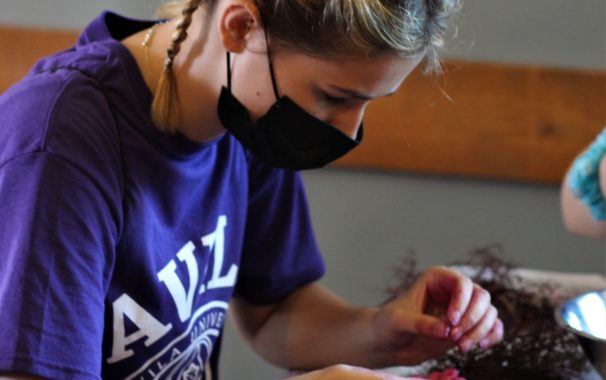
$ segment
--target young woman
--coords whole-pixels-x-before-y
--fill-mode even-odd
[[[24,79],[0,97],[0,220],[5,221],[0,233],[0,371],[6,379],[20,376],[65,379],[201,379],[216,371],[222,329],[228,305],[244,338],[266,359],[287,369],[318,370],[302,376],[311,379],[378,377],[351,366],[376,367],[418,363],[457,345],[464,352],[476,346],[486,348],[501,341],[503,328],[487,292],[464,277],[444,268],[429,269],[406,294],[380,307],[355,308],[314,283],[325,269],[314,239],[298,170],[324,166],[361,142],[363,113],[370,100],[393,93],[422,59],[429,71],[436,69],[447,21],[459,6],[456,0],[194,0],[166,4],[168,23],[133,21],[105,12],[85,29],[74,48],[40,61]]]

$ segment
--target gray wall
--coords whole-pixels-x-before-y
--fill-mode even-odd
[[[58,29],[81,29],[101,11],[109,9],[134,18],[148,18],[153,17],[155,8],[160,4],[160,0],[59,0],[0,0],[0,24],[35,26],[40,26]]]
[[[451,56],[490,61],[530,63],[571,67],[604,68],[606,64],[606,0],[464,0],[464,7],[459,22],[459,36],[449,42],[447,55]],[[66,29],[80,29],[102,9],[111,9],[132,17],[141,18],[151,17],[161,0],[85,0],[0,0],[0,24],[30,25]]]
[[[465,259],[470,250],[493,243],[503,244],[505,257],[527,267],[550,270],[589,272],[605,272],[606,256],[602,242],[584,240],[567,234],[560,223],[558,187],[456,178],[334,169],[323,169],[304,174],[317,235],[325,254],[329,272],[322,283],[356,304],[375,304],[384,299],[383,289],[393,280],[391,269],[410,251],[415,251],[422,267]],[[461,19],[459,37],[450,41],[449,56],[480,60],[600,69],[606,68],[606,1],[600,0],[466,0]],[[134,17],[150,17],[158,0],[105,1],[57,0],[0,0],[0,24],[21,24],[63,28],[81,28],[102,9],[110,8]],[[225,379],[253,378],[258,379],[278,378],[282,372],[261,362],[235,336],[228,327],[222,368]]]
[[[478,60],[527,63],[566,67],[579,67],[604,69],[606,65],[606,1],[602,0],[462,0],[464,4],[458,40],[454,40],[448,45],[452,55]]]

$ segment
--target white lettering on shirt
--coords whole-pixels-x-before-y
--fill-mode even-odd
[[[126,346],[142,338],[147,337],[144,343],[147,347],[158,340],[172,329],[171,323],[164,325],[155,318],[125,293],[113,302],[113,338],[112,355],[107,361],[110,365],[127,358],[134,354],[133,350],[126,349]],[[125,323],[124,316],[128,317],[139,329],[139,330],[125,337]]]
[[[133,350],[125,347],[147,336],[144,343],[147,348],[169,332],[172,328],[171,324],[164,325],[126,294],[122,294],[113,304],[113,329],[112,356],[107,359],[107,363],[112,364],[134,355]],[[201,278],[205,279],[206,271],[200,276],[199,266],[195,254],[195,244],[190,241],[181,248],[176,255],[179,262],[185,263],[189,278],[187,291],[184,282],[180,279],[177,264],[174,259],[164,266],[157,274],[158,280],[165,285],[174,303],[181,322],[189,321],[193,313],[196,289]],[[227,224],[227,216],[221,215],[218,219],[215,231],[201,238],[202,245],[209,248],[210,252],[214,259],[211,277],[207,284],[200,284],[198,293],[201,294],[208,290],[235,286],[238,269],[238,265],[232,264],[226,274],[222,275],[225,258],[225,228]],[[125,315],[140,329],[125,337]]]
[[[176,272],[177,266],[173,259],[158,273],[159,280],[165,284],[176,305],[180,320],[184,322],[190,318],[192,312],[195,289],[198,283],[199,272],[198,265],[194,256],[195,245],[189,241],[177,254],[178,259],[186,264],[189,276],[189,288],[187,294],[183,285]]]
[[[213,289],[229,287],[233,287],[236,282],[236,278],[238,270],[238,265],[232,264],[228,272],[225,276],[221,276],[224,259],[224,230],[227,224],[227,220],[226,216],[220,216],[217,225],[215,232],[201,238],[203,246],[209,247],[214,254],[214,263],[212,277],[208,283],[208,289]],[[203,293],[203,287],[199,288]]]

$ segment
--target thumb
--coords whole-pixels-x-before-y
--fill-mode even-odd
[[[420,335],[431,338],[436,338],[440,339],[448,337],[450,333],[450,327],[445,321],[433,316],[405,310],[396,310],[394,317],[394,322],[393,329],[400,333],[410,333]]]

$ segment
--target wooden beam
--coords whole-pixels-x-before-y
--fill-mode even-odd
[[[411,172],[442,174],[548,183],[559,183],[572,159],[606,126],[606,72],[573,70],[540,67],[452,61],[447,63],[447,74],[441,78],[429,78],[415,72],[395,96],[377,101],[369,106],[365,123],[365,140],[359,148],[339,161],[336,165]]]
[[[25,28],[8,26],[0,26],[0,93],[4,92],[9,86],[24,77],[35,62],[42,57],[67,48],[73,45],[77,39],[78,33],[73,31],[69,31]]]
[[[570,162],[579,151],[585,147],[606,124],[606,72],[562,69],[519,65],[506,65],[475,62],[451,61],[446,64],[446,74],[441,78],[427,77],[415,72],[394,96],[374,102],[369,108],[366,119],[365,141],[362,146],[335,164],[339,166],[420,173],[441,174],[558,184]],[[69,47],[75,42],[78,33],[71,31],[43,30],[0,26],[0,92],[24,76],[38,58]]]

